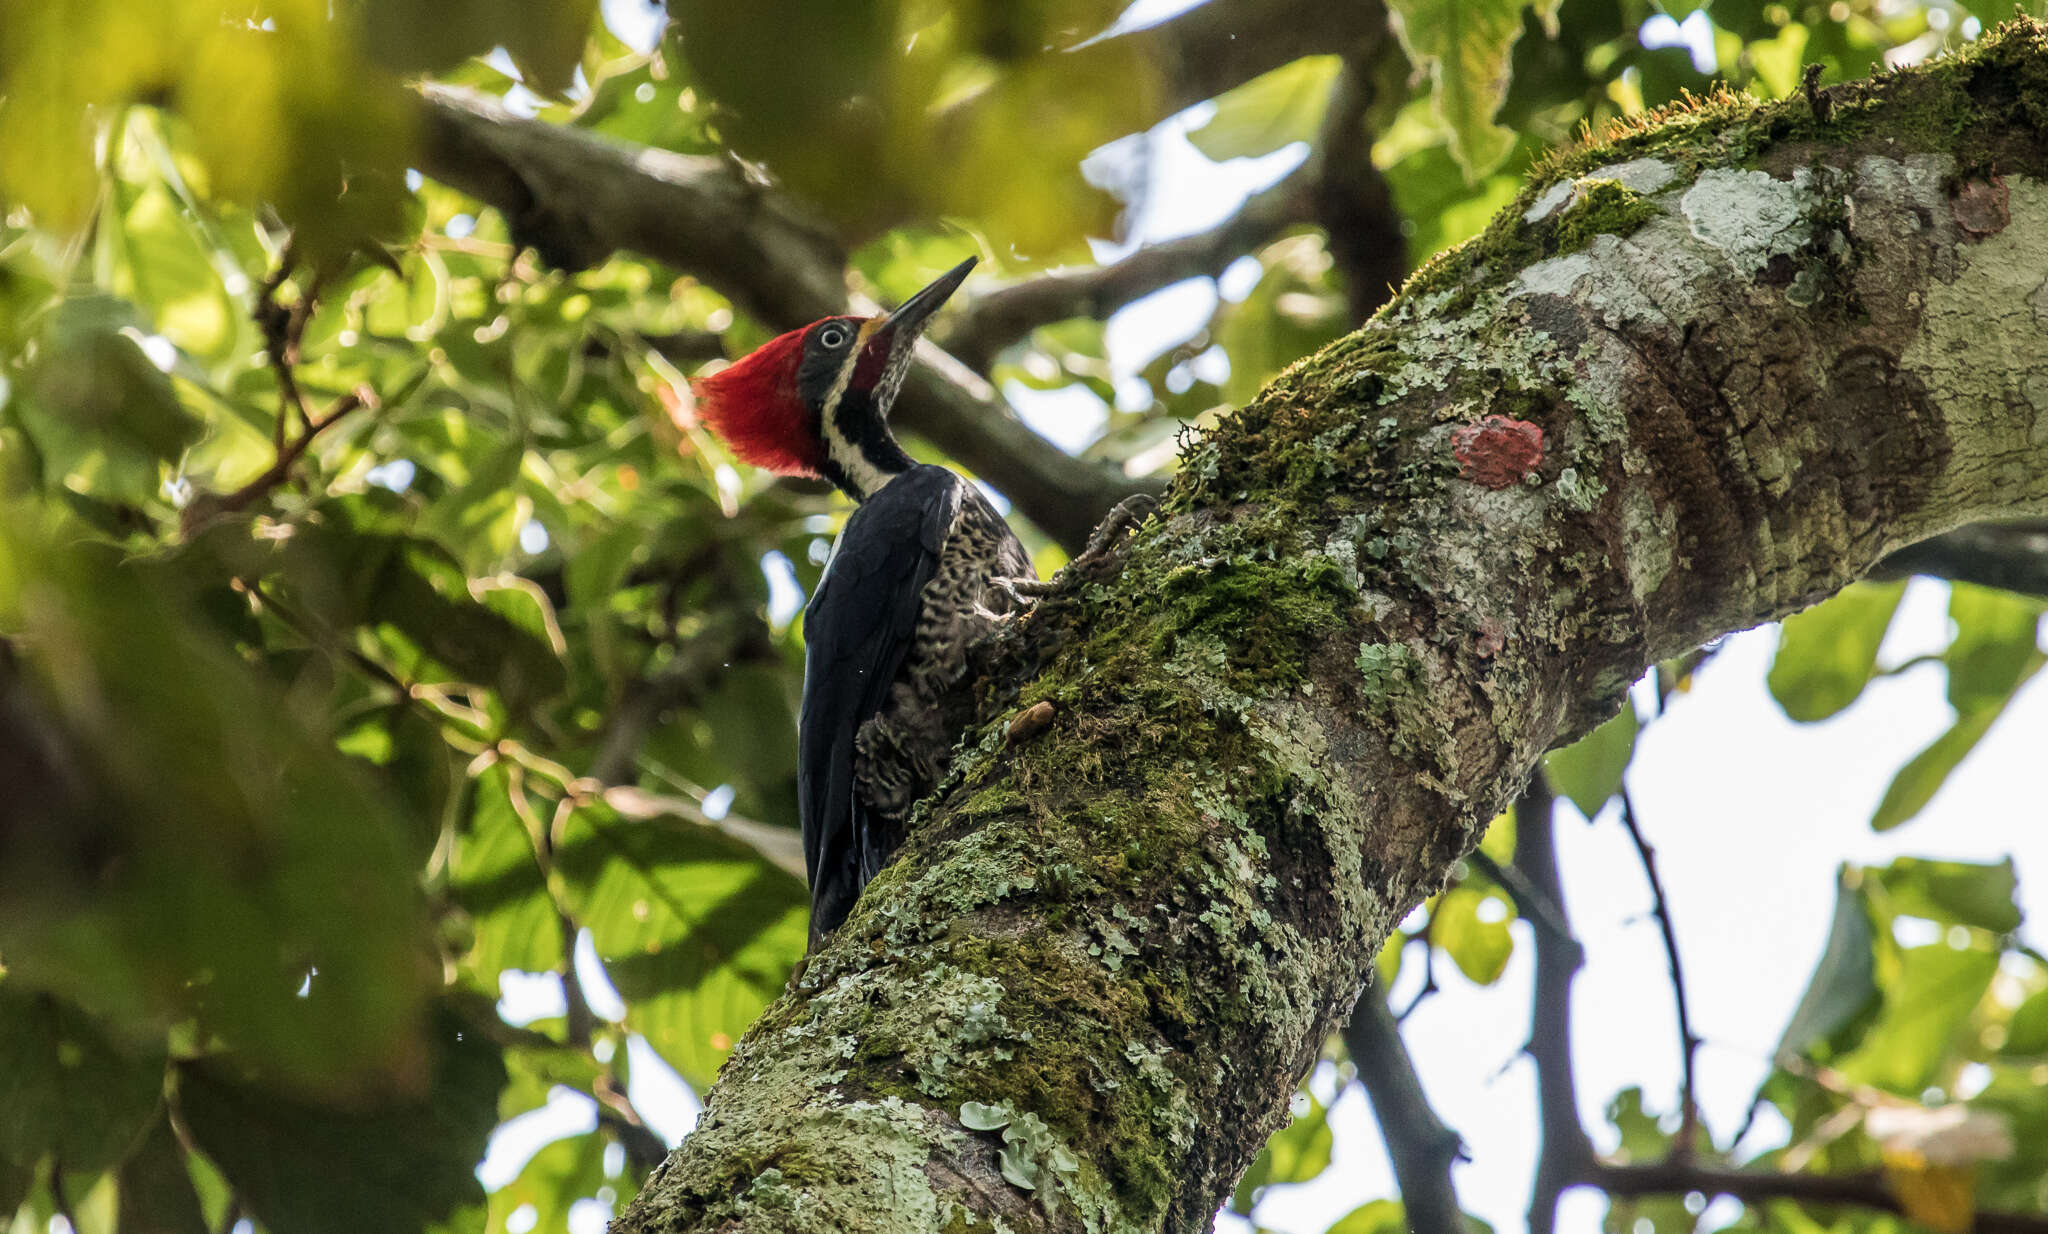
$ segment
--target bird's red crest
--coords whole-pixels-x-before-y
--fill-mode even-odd
[[[807,420],[810,414],[799,391],[798,376],[806,328],[780,335],[722,371],[693,382],[699,419],[722,439],[736,457],[752,465],[783,475],[819,475],[823,460],[819,443]]]

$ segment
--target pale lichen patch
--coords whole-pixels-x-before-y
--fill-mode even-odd
[[[1759,274],[1774,257],[1793,253],[1810,244],[1813,232],[1806,215],[1818,199],[1810,172],[1804,168],[1791,180],[1781,180],[1764,171],[1717,168],[1703,171],[1681,198],[1679,206],[1695,238],[1719,251],[1738,274]]]
[[[1627,487],[1621,505],[1624,563],[1632,594],[1640,602],[1646,601],[1662,584],[1676,563],[1676,510],[1668,506],[1660,511],[1648,489],[1639,483]]]
[[[2041,181],[2015,176],[2008,180],[2013,227],[1958,248],[1956,277],[1925,284],[1920,330],[1900,357],[1900,367],[1918,378],[1943,408],[1953,442],[1969,443],[1977,458],[1950,472],[1955,479],[1982,483],[1982,468],[1994,472],[1993,486],[2014,494],[2041,489],[2043,468],[2038,454],[2048,410],[2040,396],[2048,387],[2048,325],[2033,306],[2048,290],[2048,189]],[[2029,432],[2000,441],[1989,427],[2019,423],[2008,409],[2025,404],[2031,412]]]

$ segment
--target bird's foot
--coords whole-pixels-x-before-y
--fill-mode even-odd
[[[1140,493],[1127,498],[1116,506],[1095,530],[1081,553],[1057,573],[1051,587],[1061,586],[1067,578],[1093,575],[1103,566],[1120,556],[1126,544],[1126,533],[1132,531],[1158,509],[1158,500],[1151,495]]]
[[[1009,600],[1014,614],[1027,610],[1036,599],[1066,590],[1077,582],[1100,574],[1104,566],[1113,562],[1123,551],[1125,533],[1133,529],[1157,509],[1158,501],[1149,494],[1138,494],[1126,499],[1113,509],[1092,534],[1084,550],[1047,580],[1030,577],[997,577],[990,580],[988,588]]]

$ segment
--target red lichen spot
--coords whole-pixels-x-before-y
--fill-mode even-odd
[[[1974,180],[1966,182],[1957,188],[1951,207],[1956,222],[1964,231],[1974,236],[1988,236],[2001,231],[2010,223],[2009,192],[2003,178],[1994,176],[1987,180]]]
[[[1486,659],[1494,658],[1504,649],[1506,642],[1506,633],[1495,620],[1486,620],[1473,635],[1475,652],[1480,657]]]
[[[724,370],[693,382],[697,418],[719,436],[738,459],[782,475],[817,475],[823,462],[822,449],[809,423],[809,411],[800,395],[797,378],[806,328],[780,335]]]
[[[1454,456],[1459,464],[1462,478],[1493,491],[1515,485],[1541,464],[1543,457],[1543,430],[1535,424],[1499,415],[1491,415],[1453,432]]]

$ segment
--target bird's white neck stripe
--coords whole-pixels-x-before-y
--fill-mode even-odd
[[[837,410],[858,365],[867,332],[865,328],[827,393],[821,413],[821,429],[827,448],[827,455],[864,500],[876,494],[894,476],[874,464],[858,446],[842,432],[837,422]]]

